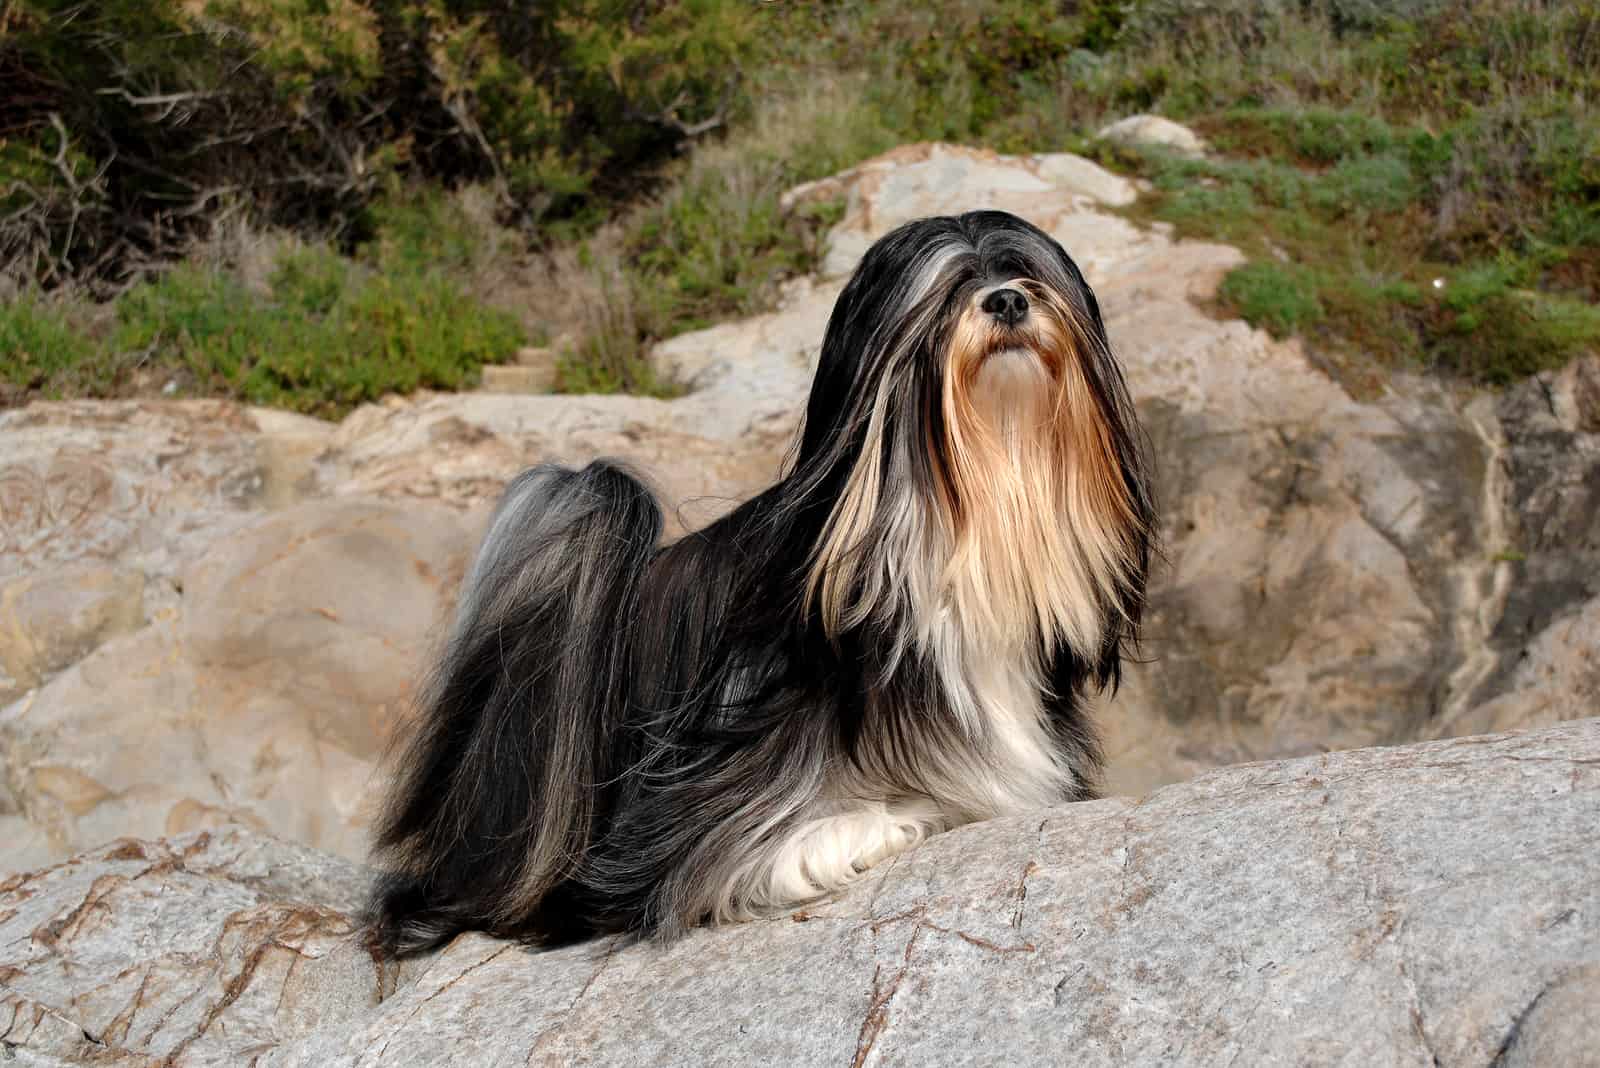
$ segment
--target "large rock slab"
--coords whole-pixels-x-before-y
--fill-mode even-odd
[[[183,561],[261,507],[294,498],[297,475],[293,445],[326,425],[284,413],[258,413],[234,404],[213,401],[37,402],[21,410],[0,411],[0,581],[38,575],[50,569],[112,566],[148,579],[146,613],[176,602],[175,576]],[[263,434],[261,418],[271,422],[277,434]]]
[[[0,780],[10,807],[36,834],[15,833],[0,841],[0,869],[14,870],[128,834],[153,836],[231,823],[263,828],[355,858],[364,855],[372,769],[403,714],[433,634],[450,608],[477,531],[462,516],[436,504],[333,500],[304,502],[239,525],[181,572],[182,608],[164,614],[142,629],[107,642],[63,673],[0,712]]]
[[[320,496],[375,497],[395,502],[434,501],[469,511],[485,509],[515,474],[535,463],[551,461],[580,466],[601,455],[626,460],[652,481],[663,501],[671,529],[681,533],[680,509],[690,508],[689,528],[770,484],[777,475],[793,423],[794,395],[808,380],[807,364],[786,353],[769,360],[791,384],[774,390],[765,364],[736,376],[724,365],[721,376],[705,376],[719,387],[669,402],[648,397],[487,394],[424,394],[358,409],[334,430],[326,450],[316,458],[311,482]]]
[[[5,952],[0,974],[0,1060],[20,1057],[23,1064],[239,1064],[317,1026],[335,1026],[377,1006],[393,983],[394,969],[381,966],[350,937],[364,887],[359,869],[331,857],[270,838],[236,832],[146,843],[129,839],[34,875],[15,877],[0,884],[0,920],[19,953]]]
[[[1595,623],[1600,565],[1600,361],[1588,360],[1493,396],[1401,374],[1353,386],[1324,372],[1303,349],[1204,310],[1239,251],[1136,226],[1108,210],[1136,198],[1134,185],[1074,155],[1007,156],[928,143],[904,147],[791,193],[786,202],[838,197],[846,206],[818,276],[789,283],[775,311],[675,338],[657,347],[655,362],[690,391],[677,399],[426,393],[363,407],[339,424],[216,402],[70,402],[0,414],[0,872],[64,855],[121,833],[153,834],[240,820],[355,856],[361,852],[360,802],[380,743],[426,657],[430,626],[447,611],[459,563],[504,481],[532,462],[630,459],[660,487],[674,533],[700,525],[776,478],[800,415],[828,315],[844,280],[870,242],[906,218],[994,206],[1023,214],[1061,239],[1094,284],[1150,434],[1159,476],[1165,557],[1156,574],[1144,658],[1103,708],[1114,792],[1138,793],[1225,764],[1545,723],[1600,712]],[[362,538],[301,538],[312,508],[388,508],[370,560]]]
[[[31,573],[0,580],[0,706],[8,702],[56,672],[75,663],[112,636],[135,629],[144,622],[143,600],[145,577],[141,572],[103,565],[79,564],[41,568]]]
[[[1543,373],[1496,397],[1496,412],[1503,430],[1503,579],[1494,590],[1489,645],[1495,662],[1482,691],[1490,699],[1456,708],[1430,726],[1437,736],[1480,733],[1555,721],[1563,715],[1600,715],[1600,356],[1575,361],[1560,371]]]
[[[1555,728],[1228,768],[1148,795],[1067,806],[952,831],[869,873],[850,892],[782,918],[693,933],[670,948],[606,940],[544,953],[470,934],[401,970],[378,965],[350,936],[360,870],[298,846],[237,831],[151,843],[125,842],[0,886],[0,1041],[31,1063],[334,1065],[916,1064],[1584,1064],[1600,1046],[1600,860],[1592,841],[1600,816],[1600,719]]]

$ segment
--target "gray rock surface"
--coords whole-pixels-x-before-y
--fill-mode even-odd
[[[668,948],[607,940],[541,953],[473,934],[401,969],[377,964],[351,935],[360,869],[300,846],[235,830],[152,843],[124,842],[0,885],[0,1047],[26,1064],[495,1065],[1344,1064],[1348,1065],[1587,1064],[1600,1044],[1595,995],[1600,967],[1600,719],[1552,728],[1229,768],[1134,799],[1073,805],[956,830],[866,874],[853,890],[785,917],[695,933]]]
[[[127,839],[44,871],[0,882],[0,923],[7,946],[0,956],[0,1062],[21,1053],[24,1063],[144,1065],[238,1064],[318,1027],[334,1027],[378,1006],[396,969],[380,966],[350,936],[364,886],[360,869],[329,856],[269,838],[237,831],[154,842]]]

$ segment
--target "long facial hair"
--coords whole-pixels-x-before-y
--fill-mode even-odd
[[[1113,685],[1141,620],[1155,515],[1135,411],[1107,342],[1095,298],[1066,252],[1042,230],[1000,211],[909,222],[871,247],[832,311],[797,446],[782,480],[707,528],[660,546],[660,512],[644,483],[615,465],[536,469],[507,493],[473,574],[448,648],[443,652],[377,840],[392,869],[373,901],[374,930],[390,950],[417,950],[468,926],[546,942],[617,929],[671,937],[698,921],[745,918],[838,888],[868,865],[950,825],[1093,795],[1101,754],[1078,698],[1087,687]]]
[[[840,466],[849,469],[808,570],[805,589],[825,632],[835,635],[911,608],[913,635],[925,641],[939,612],[955,611],[973,640],[1000,650],[1064,644],[1097,666],[1130,635],[1141,610],[1153,512],[1132,405],[1106,342],[1094,298],[1064,254],[1047,236],[1001,213],[973,213],[928,240],[931,219],[883,239],[891,251],[897,236],[922,250],[910,271],[882,278],[865,263],[856,278],[869,290],[874,279],[891,292],[844,293],[834,314],[824,351],[794,478],[824,484]],[[852,361],[875,388],[830,419],[823,380],[847,377]],[[1013,288],[1027,297],[1028,316],[1013,326],[982,310],[987,296]],[[855,305],[877,299],[904,310],[877,328],[856,323]],[[1013,226],[984,226],[999,217]]]

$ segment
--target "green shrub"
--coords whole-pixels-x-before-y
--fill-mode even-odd
[[[1216,147],[1225,151],[1276,156],[1287,155],[1315,165],[1333,164],[1348,157],[1367,156],[1388,151],[1397,144],[1401,135],[1383,119],[1361,112],[1316,106],[1308,108],[1244,107],[1229,110],[1216,124],[1212,138]]]
[[[296,311],[311,317],[326,315],[334,308],[351,284],[352,263],[325,246],[313,246],[288,252],[278,259],[269,278],[271,296],[287,311]]]
[[[1252,262],[1234,270],[1225,278],[1220,289],[1220,296],[1236,308],[1241,317],[1253,325],[1266,329],[1276,337],[1286,337],[1322,320],[1324,315],[1316,279],[1303,269],[1291,265],[1268,262]]]
[[[776,207],[781,191],[903,142],[941,137],[1015,152],[1078,150],[1153,182],[1130,215],[1172,221],[1180,234],[1238,243],[1253,263],[1230,279],[1223,298],[1269,329],[1303,333],[1323,348],[1497,380],[1510,368],[1545,366],[1595,347],[1588,308],[1600,300],[1600,57],[1600,3],[1528,4],[1520,0],[1093,0],[1050,6],[1014,0],[865,0],[861,3],[624,5],[572,0],[532,8],[505,0],[206,0],[180,5],[12,0],[0,60],[15,88],[0,119],[0,253],[16,275],[53,281],[87,274],[117,282],[201,235],[223,209],[291,228],[307,244],[241,293],[240,332],[275,330],[286,348],[310,344],[279,321],[292,308],[310,323],[346,322],[361,298],[387,308],[407,286],[444,287],[408,297],[476,330],[486,322],[468,292],[517,308],[530,334],[574,335],[561,372],[568,388],[671,392],[642,357],[654,340],[771,304],[779,278],[812,267],[837,204],[786,218]],[[1194,162],[1107,146],[1093,139],[1100,125],[1138,109],[1191,122],[1218,153]],[[333,409],[384,385],[365,371],[267,361],[250,349],[260,383]],[[422,354],[444,340],[374,310],[377,334],[420,338],[382,382],[454,380],[450,365]],[[488,192],[468,210],[449,189],[463,182]],[[205,388],[238,390],[216,360]],[[148,368],[172,345],[129,351]],[[159,90],[179,101],[134,104]],[[484,218],[501,224],[486,247]]]
[[[1315,206],[1335,216],[1369,212],[1397,212],[1411,202],[1417,194],[1417,184],[1409,164],[1403,159],[1390,155],[1345,158],[1311,185],[1311,198]]]
[[[67,389],[88,384],[82,380],[98,377],[104,370],[97,365],[98,350],[92,339],[73,327],[60,309],[46,304],[35,296],[26,296],[17,300],[0,302],[0,405],[7,401],[9,395],[20,398],[31,393],[51,397],[61,396]]]
[[[227,273],[181,266],[158,279],[132,287],[117,303],[118,327],[111,340],[114,349],[149,351],[163,364],[181,370],[190,390],[334,417],[390,392],[406,393],[420,388],[459,389],[473,384],[482,363],[504,361],[522,344],[522,330],[508,314],[490,309],[463,293],[457,284],[437,272],[365,270],[326,249],[308,249],[285,256],[272,274],[270,296],[257,295]]]
[[[633,209],[618,225],[620,247],[601,254],[586,248],[579,262],[587,276],[587,315],[579,345],[560,362],[560,388],[574,392],[631,391],[667,397],[679,387],[657,377],[645,356],[652,343],[733,316],[753,313],[770,306],[779,280],[813,270],[823,250],[821,236],[843,213],[839,201],[812,202],[786,214],[779,207],[780,194],[795,184],[829,174],[896,143],[876,107],[854,85],[792,88],[786,98],[770,101],[767,114],[738,143],[705,148],[678,174],[662,196]]]
[[[1439,368],[1490,384],[1504,384],[1531,374],[1564,364],[1574,352],[1600,348],[1600,308],[1591,303],[1545,295],[1524,289],[1502,289],[1481,293],[1469,304],[1453,302],[1463,306],[1434,339],[1429,351],[1431,362]]]
[[[181,4],[127,0],[88,5],[68,0],[11,0],[0,13],[0,66],[9,82],[0,114],[0,249],[21,280],[53,285],[78,278],[113,284],[181,252],[219,218],[242,205],[256,221],[359,240],[368,210],[396,177],[444,183],[484,182],[495,188],[503,216],[529,224],[565,217],[598,217],[604,199],[649,188],[649,171],[695,134],[716,127],[743,107],[738,71],[752,44],[753,10],[744,0],[694,0],[672,4],[620,4],[604,0],[562,0],[534,5],[506,0],[207,0]]]

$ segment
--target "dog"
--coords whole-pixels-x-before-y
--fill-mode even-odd
[[[1089,690],[1113,688],[1138,636],[1156,524],[1147,447],[1092,292],[1067,252],[1042,230],[1007,212],[981,211],[907,222],[871,246],[831,312],[798,439],[778,483],[703,529],[662,545],[662,510],[645,482],[617,463],[534,467],[509,483],[462,587],[456,618],[419,700],[418,723],[375,833],[380,875],[367,915],[375,946],[396,956],[427,950],[470,928],[546,946],[614,932],[670,941],[695,926],[769,916],[836,891],[879,862],[953,826],[1095,796],[1102,755],[1082,702]]]

